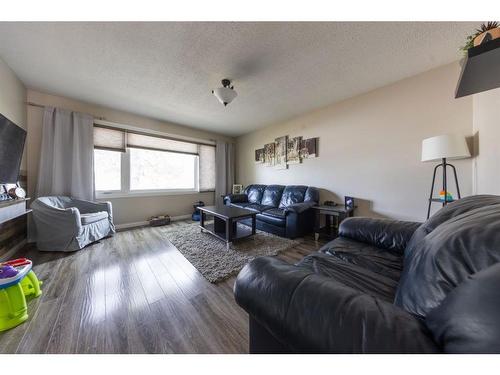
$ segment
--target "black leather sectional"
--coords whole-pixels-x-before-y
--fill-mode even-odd
[[[234,287],[236,302],[250,314],[250,352],[256,353],[500,353],[500,196],[483,195],[468,197],[447,205],[424,223],[419,223],[367,218],[351,218],[341,222],[339,237],[295,265],[270,257],[257,258],[246,266],[239,274]]]
[[[258,212],[256,216],[256,227],[261,230],[289,238],[296,238],[312,232],[314,224],[314,213],[311,207],[318,204],[319,198],[319,193],[317,189],[313,187],[295,185],[291,186],[275,185],[260,185],[254,184],[246,187],[243,194],[231,194],[224,197],[224,204],[254,210]]]

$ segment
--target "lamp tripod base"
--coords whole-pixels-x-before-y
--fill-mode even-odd
[[[428,220],[430,216],[431,206],[432,203],[442,203],[443,208],[449,202],[447,196],[448,191],[447,186],[447,169],[448,167],[452,168],[454,176],[457,193],[458,199],[461,199],[461,196],[458,181],[457,174],[455,166],[446,162],[446,158],[442,158],[442,163],[437,165],[434,169],[432,183],[429,198],[427,216]],[[435,199],[433,197],[434,188],[436,177],[437,170],[441,167],[443,171],[443,176],[442,189],[444,193],[444,200]]]

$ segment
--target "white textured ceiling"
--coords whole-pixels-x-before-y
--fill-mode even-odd
[[[477,24],[452,22],[433,23],[423,22],[397,23],[390,22],[270,23],[206,23],[163,22],[155,23],[0,23],[0,56],[28,87],[167,121],[234,136],[243,134],[253,130],[376,88],[459,59],[458,48]],[[226,77],[232,79],[239,96],[225,109],[210,92]]]

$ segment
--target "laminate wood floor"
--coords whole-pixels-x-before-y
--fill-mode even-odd
[[[234,301],[232,290],[235,277],[217,284],[210,284],[157,229],[148,227],[119,232],[113,237],[92,245],[78,252],[68,254],[38,252],[34,246],[27,246],[16,253],[14,257],[28,257],[34,261],[34,270],[42,283],[43,296],[28,301],[29,320],[23,324],[0,334],[0,353],[248,353],[248,316]],[[312,236],[299,245],[279,255],[283,260],[293,263],[319,248],[323,243],[314,241]],[[186,222],[177,222],[170,225],[186,225]]]

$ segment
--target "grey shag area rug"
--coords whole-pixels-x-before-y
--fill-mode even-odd
[[[301,243],[301,240],[293,240],[284,238],[257,230],[255,235],[232,243],[229,250],[226,249],[226,243],[210,234],[211,233],[202,233],[197,223],[186,223],[184,224],[161,227],[161,231],[164,235],[187,259],[208,281],[215,283],[223,280],[235,274],[243,268],[245,264],[254,259],[261,256],[274,256],[281,252]]]

